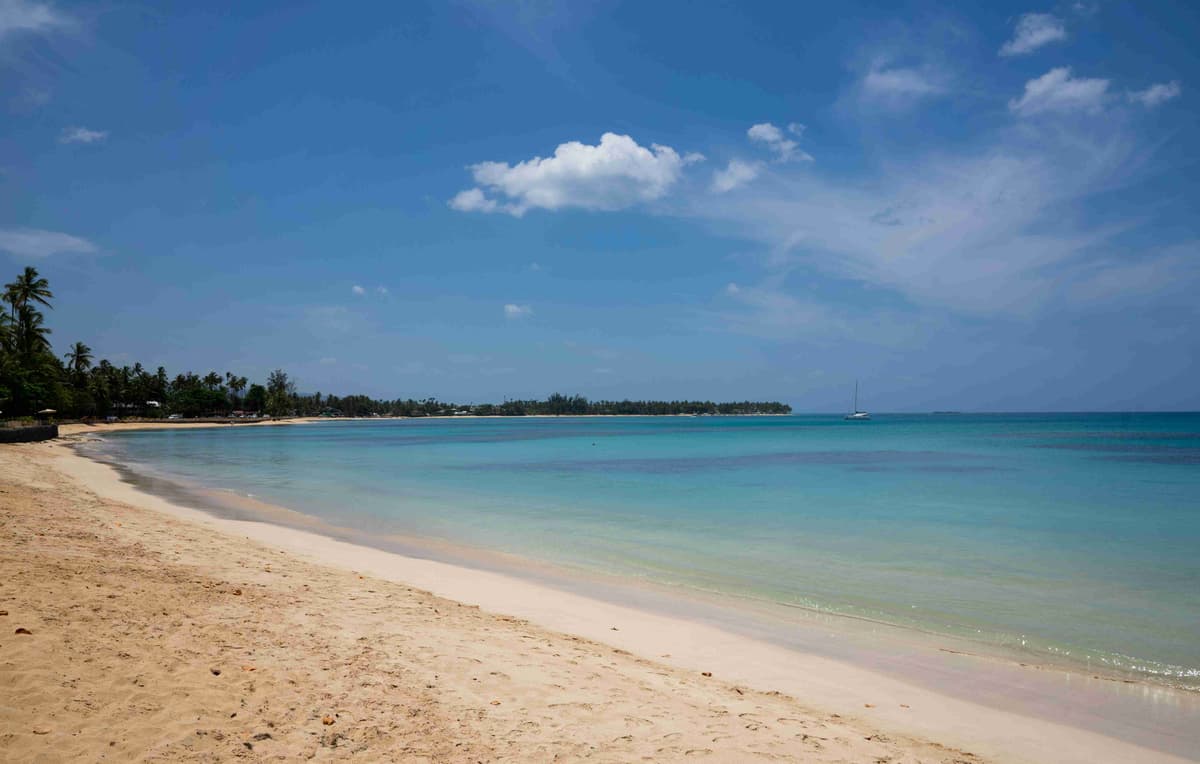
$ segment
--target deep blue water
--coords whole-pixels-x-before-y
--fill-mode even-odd
[[[249,494],[349,527],[438,538],[563,565],[744,598],[859,616],[1156,676],[1177,685],[1200,687],[1200,414],[881,415],[863,424],[828,416],[406,420],[323,423],[307,426],[123,433],[110,439],[118,457],[188,480]]]

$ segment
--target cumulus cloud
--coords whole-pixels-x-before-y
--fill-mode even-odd
[[[811,155],[799,149],[798,143],[786,137],[781,129],[770,123],[761,123],[751,126],[746,133],[751,141],[763,144],[776,155],[777,161],[784,162],[793,160],[812,161]],[[793,122],[788,129],[797,136],[803,132],[803,126]]]
[[[596,146],[575,141],[559,144],[551,158],[535,157],[514,165],[492,161],[475,164],[470,169],[477,186],[458,193],[449,203],[452,208],[462,211],[503,212],[518,217],[533,209],[557,210],[571,207],[592,210],[617,210],[661,198],[680,177],[685,164],[698,160],[694,154],[685,160],[671,147],[653,144],[647,149],[628,136],[605,132]]]
[[[107,131],[101,131],[93,130],[83,127],[69,127],[62,130],[59,137],[59,142],[65,144],[77,143],[88,144],[100,142],[106,139],[109,134]]]
[[[43,32],[53,28],[67,25],[68,19],[47,4],[22,0],[0,0],[0,39],[11,33],[26,32]]]
[[[1022,98],[1010,100],[1009,109],[1022,116],[1031,116],[1048,113],[1099,112],[1108,97],[1109,80],[1105,79],[1072,77],[1070,67],[1058,67],[1037,78],[1027,81]]]
[[[1179,81],[1170,81],[1172,82],[1155,84],[1143,90],[1130,92],[1126,95],[1130,101],[1140,103],[1148,108],[1154,108],[1181,95],[1182,90]]]
[[[471,188],[460,192],[450,200],[449,205],[454,209],[466,212],[495,212],[499,207],[496,201],[487,198],[480,188]]]
[[[710,190],[719,193],[725,193],[752,181],[761,173],[764,165],[760,162],[750,162],[734,159],[729,162],[726,168],[714,172]]]
[[[1026,13],[1018,18],[1013,37],[1000,48],[999,55],[1007,57],[1025,55],[1029,54],[1050,43],[1066,39],[1066,30],[1063,20],[1050,14],[1040,13]]]
[[[533,310],[531,306],[527,305],[509,303],[504,305],[503,310],[506,319],[515,320],[524,318],[533,314]]]
[[[36,229],[21,228],[23,229],[0,229],[0,250],[8,252],[19,257],[40,258],[62,253],[92,253],[98,251],[94,244],[83,239],[63,233]]]
[[[351,290],[354,295],[359,296],[365,295],[366,291],[365,288],[359,285],[353,285]]]

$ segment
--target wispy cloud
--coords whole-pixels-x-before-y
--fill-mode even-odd
[[[1069,299],[1076,303],[1098,303],[1111,304],[1125,300],[1141,300],[1151,296],[1160,296],[1172,290],[1188,304],[1194,304],[1194,286],[1200,282],[1200,241],[1193,240],[1154,251],[1131,260],[1117,257],[1108,257],[1080,265],[1073,276],[1068,293]]]
[[[342,306],[313,306],[305,309],[305,321],[311,333],[316,337],[328,339],[341,339],[347,334],[361,327],[359,316]]]
[[[1000,48],[999,55],[1007,57],[1027,55],[1048,44],[1066,39],[1067,33],[1063,20],[1051,14],[1043,13],[1026,13],[1018,18],[1013,37]]]
[[[530,305],[509,303],[504,305],[503,310],[505,318],[511,320],[516,320],[528,317],[533,314],[533,310]]]
[[[1166,83],[1159,83],[1142,90],[1129,92],[1127,96],[1130,101],[1139,103],[1148,108],[1154,108],[1181,95],[1182,89],[1179,81],[1173,81]]]
[[[763,162],[751,162],[735,159],[730,161],[725,168],[714,172],[711,184],[711,190],[718,193],[725,193],[751,182],[762,172]]]
[[[69,25],[69,17],[57,11],[50,4],[21,0],[0,0],[0,38],[20,32],[42,32]]]
[[[363,286],[359,285],[353,285],[351,288],[352,293],[357,296],[362,296],[366,294],[366,290]]]
[[[894,311],[866,310],[860,307],[838,306],[789,292],[782,284],[782,276],[773,276],[756,285],[746,285],[730,282],[717,297],[718,308],[707,312],[710,318],[715,318],[723,330],[767,339],[784,340],[804,339],[811,344],[837,345],[852,340],[886,344],[893,347],[911,342],[922,334],[927,325],[927,320],[914,314]]]
[[[1058,67],[1037,78],[1028,81],[1025,85],[1023,96],[1009,101],[1009,109],[1022,116],[1032,116],[1050,113],[1096,113],[1102,108],[1108,97],[1109,80],[1097,78],[1073,78],[1070,67]]]
[[[386,297],[390,296],[390,291],[387,287],[382,285],[378,285],[375,290],[378,295],[382,297]]]
[[[41,258],[62,253],[93,253],[97,251],[97,247],[87,240],[64,233],[37,229],[20,228],[16,229],[0,229],[0,249],[18,257]]]
[[[83,127],[69,127],[63,129],[58,139],[60,143],[67,144],[77,143],[84,144],[91,144],[104,141],[110,134],[106,131],[101,131],[93,130]]]
[[[535,157],[514,165],[492,161],[475,164],[470,168],[477,186],[460,192],[449,203],[453,209],[472,212],[504,212],[518,217],[533,209],[557,210],[571,207],[592,210],[617,210],[661,198],[679,178],[686,162],[673,148],[656,144],[644,148],[628,135],[604,133],[596,146],[575,141],[559,144],[551,158]]]
[[[806,152],[800,150],[797,141],[787,138],[782,130],[773,124],[769,123],[759,123],[750,127],[747,132],[748,137],[751,141],[763,144],[775,155],[778,161],[785,162],[795,160],[812,161],[813,157]],[[805,127],[797,123],[791,123],[788,130],[797,137],[803,133]]]
[[[727,197],[696,196],[691,213],[725,230],[763,244],[762,263],[767,272],[781,276],[794,272],[820,273],[837,282],[868,284],[880,294],[900,295],[908,303],[975,315],[1025,314],[1050,300],[1061,286],[1059,271],[1072,262],[1112,248],[1114,237],[1137,223],[1115,217],[1105,225],[1084,226],[1071,213],[1091,195],[1118,187],[1134,178],[1141,158],[1129,137],[1115,130],[1101,136],[1056,125],[1042,129],[1032,123],[998,136],[990,147],[954,154],[925,154],[887,164],[866,178],[841,179],[808,172],[778,172],[744,193]],[[779,317],[794,309],[811,316],[812,306],[777,303]]]
[[[860,97],[866,104],[895,109],[906,107],[926,99],[942,95],[948,92],[944,74],[930,67],[911,67],[889,66],[880,63],[870,67],[860,84]]]

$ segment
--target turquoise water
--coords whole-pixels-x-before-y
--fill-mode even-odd
[[[1184,687],[1200,688],[1200,414],[885,415],[866,423],[847,423],[836,417],[471,419],[340,422],[303,426],[124,433],[111,438],[109,447],[120,460],[209,486],[227,488],[371,533],[403,533],[518,554],[535,560],[732,597],[863,617],[1148,676]]]

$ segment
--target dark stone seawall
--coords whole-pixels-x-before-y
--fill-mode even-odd
[[[34,426],[9,428],[0,427],[0,443],[10,443],[44,441],[58,437],[58,425],[38,425]]]

